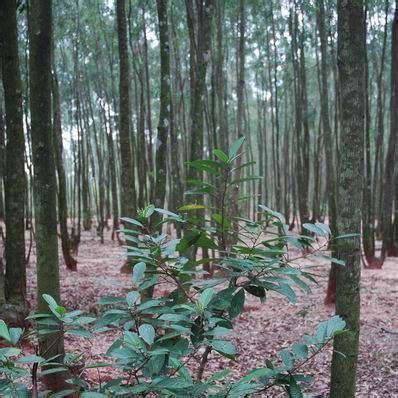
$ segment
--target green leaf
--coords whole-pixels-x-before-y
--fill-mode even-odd
[[[236,350],[234,346],[230,341],[218,340],[214,340],[210,342],[210,346],[216,351],[227,358],[234,359],[234,358],[236,354]]]
[[[274,372],[272,369],[266,368],[261,368],[259,369],[255,369],[251,371],[246,375],[243,378],[243,380],[248,381],[258,378],[268,377],[274,374]]]
[[[329,237],[330,235],[330,229],[326,225],[319,223],[311,224],[313,223],[304,223],[303,226],[305,229],[313,233],[318,236]]]
[[[32,355],[28,356],[22,357],[17,360],[18,363],[41,363],[45,361],[45,360],[43,357],[35,355]]]
[[[15,346],[19,341],[23,333],[23,330],[20,328],[10,328],[9,331],[10,336],[11,340],[11,343]]]
[[[213,160],[195,160],[191,162],[189,162],[189,166],[198,170],[210,173],[214,175],[218,175],[220,174],[218,170],[223,165]]]
[[[180,211],[192,211],[205,209],[205,206],[198,204],[188,204],[183,206],[178,209]]]
[[[182,221],[182,219],[181,215],[174,213],[165,209],[159,208],[155,208],[155,210],[156,212],[165,216],[170,219],[172,219],[178,221]]]
[[[3,320],[0,320],[0,337],[1,337],[9,342],[11,342],[11,337],[8,328],[6,324]]]
[[[227,163],[228,163],[229,159],[228,155],[223,151],[220,149],[214,149],[214,155],[218,157],[222,162]]]
[[[346,323],[340,316],[336,315],[335,315],[327,321],[326,332],[326,334],[329,338],[334,336],[336,333],[341,332],[345,329],[346,325]]]
[[[152,325],[148,324],[144,324],[140,326],[138,330],[141,337],[148,345],[152,345],[154,341],[155,337],[155,330]]]
[[[140,293],[136,291],[130,291],[126,296],[126,301],[129,307],[132,307],[137,301],[140,297]]]
[[[294,362],[294,360],[290,352],[286,349],[282,349],[279,353],[280,356],[284,364],[288,370],[292,369]]]
[[[327,322],[321,322],[316,329],[315,336],[314,336],[318,343],[323,344],[327,338]]]
[[[278,220],[281,224],[285,224],[285,217],[280,213],[276,211],[274,211],[266,206],[259,204],[260,209],[261,209],[268,215]]]
[[[305,344],[294,343],[292,347],[292,351],[297,358],[306,359],[308,356],[308,346]]]
[[[241,289],[237,291],[237,293],[232,297],[231,304],[229,310],[229,315],[231,319],[235,318],[238,315],[243,311],[245,299],[245,293],[244,289]]]
[[[106,297],[102,297],[98,300],[98,304],[102,305],[106,305],[120,303],[124,302],[124,298],[123,297],[109,296],[104,296]]]
[[[133,283],[138,284],[142,279],[146,270],[146,265],[144,262],[140,262],[136,264],[135,263],[133,270],[133,276],[132,274]]]
[[[61,398],[71,396],[76,393],[76,390],[70,389],[66,389],[59,392],[51,394],[51,398]]]
[[[142,350],[146,351],[146,348],[144,343],[140,337],[135,333],[129,331],[125,331],[124,334],[124,340],[126,344],[130,347],[131,347],[136,351],[142,351]]]
[[[289,385],[287,386],[287,390],[289,397],[290,398],[303,398],[303,395],[300,387],[294,379],[292,376],[290,379]]]
[[[254,176],[249,176],[238,179],[233,181],[228,184],[230,185],[239,184],[245,182],[251,181],[255,181],[263,179],[263,177],[261,176],[256,176],[252,175]]]
[[[104,398],[108,397],[108,395],[96,392],[86,392],[88,391],[81,393],[81,398]]]
[[[45,301],[46,301],[50,308],[54,309],[55,311],[58,306],[58,305],[54,298],[51,296],[47,294],[43,294],[42,296]]]
[[[82,329],[70,329],[65,332],[67,334],[68,334],[85,338],[92,338],[92,332],[91,334],[88,330]]]
[[[206,309],[208,306],[214,295],[214,289],[212,288],[208,288],[204,290],[199,298],[198,302],[199,306],[203,309]]]
[[[144,225],[140,222],[134,219],[126,217],[122,217],[121,220],[122,222],[127,223],[141,227],[144,227]],[[123,233],[123,230],[122,231]]]
[[[275,291],[287,297],[291,303],[295,304],[297,301],[297,297],[295,293],[291,287],[285,283],[279,283],[278,287],[272,289]]]
[[[7,358],[19,355],[21,352],[21,350],[17,348],[11,347],[8,347],[4,348],[0,348],[0,357],[5,357]]]
[[[334,240],[343,239],[359,238],[360,236],[360,234],[358,233],[350,233],[348,234],[343,234],[333,238]]]
[[[229,150],[229,160],[231,160],[236,157],[237,154],[242,145],[245,140],[245,137],[240,137],[233,143],[232,144]]]
[[[332,257],[330,259],[332,263],[337,264],[335,265],[346,266],[346,264],[344,260],[339,259]]]
[[[264,288],[259,286],[250,285],[244,287],[245,290],[252,295],[253,295],[260,298],[264,298],[266,296],[266,292]]]
[[[56,367],[48,369],[47,369],[41,372],[41,376],[43,376],[56,373],[63,372],[67,371],[68,369],[65,367]]]

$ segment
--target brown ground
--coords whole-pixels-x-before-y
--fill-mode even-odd
[[[268,301],[262,305],[254,300],[249,301],[243,314],[238,318],[236,328],[232,337],[237,346],[239,354],[236,362],[225,360],[215,356],[211,358],[211,370],[229,367],[233,369],[236,376],[253,368],[262,366],[267,358],[272,358],[277,351],[295,341],[300,341],[304,333],[311,333],[319,322],[328,318],[335,310],[331,307],[324,307],[323,301],[327,280],[328,266],[318,264],[319,286],[314,286],[311,294],[299,294],[299,303],[294,305],[276,294],[270,295]],[[380,270],[363,270],[362,279],[362,324],[358,370],[358,397],[398,397],[398,259],[390,258]],[[106,234],[105,242],[102,246],[94,233],[84,232],[78,256],[78,273],[67,272],[60,256],[62,297],[65,306],[71,309],[82,309],[89,312],[95,312],[99,309],[95,302],[102,296],[116,294],[123,291],[122,287],[112,284],[116,282],[126,286],[130,285],[130,275],[120,274],[119,270],[124,261],[124,251],[118,244],[110,240],[110,232]],[[114,339],[113,335],[102,335],[89,343],[75,337],[66,339],[67,349],[86,351],[87,362],[96,362]],[[309,390],[311,395],[327,393],[331,354],[331,347],[323,354],[319,355],[311,365],[312,373],[316,378]],[[35,289],[34,246],[28,270],[29,283],[28,298],[31,303],[35,303]],[[107,375],[104,371],[101,376],[102,381],[106,380]],[[284,396],[276,391],[271,396]],[[97,378],[96,373],[89,376]]]

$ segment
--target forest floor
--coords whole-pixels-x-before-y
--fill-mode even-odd
[[[318,261],[315,268],[320,284],[312,286],[312,293],[306,294],[298,292],[298,304],[290,304],[285,298],[271,293],[266,303],[262,304],[253,299],[247,300],[243,314],[237,319],[234,333],[231,337],[235,343],[239,354],[235,362],[215,355],[210,357],[210,372],[216,371],[227,367],[233,370],[233,375],[245,374],[250,369],[263,366],[267,358],[275,357],[276,352],[294,342],[300,341],[305,333],[312,333],[319,322],[333,315],[334,308],[323,304],[329,266]],[[398,397],[398,259],[389,258],[381,270],[362,270],[361,294],[362,300],[360,346],[358,366],[358,397]],[[110,232],[106,233],[105,243],[101,244],[93,232],[83,232],[78,256],[78,272],[67,272],[60,254],[61,284],[63,305],[70,309],[79,309],[96,314],[101,309],[96,303],[100,297],[126,292],[124,286],[131,286],[131,276],[119,272],[125,260],[123,248],[110,239]],[[86,364],[104,360],[103,354],[116,337],[110,333],[102,334],[90,341],[70,336],[66,337],[66,349],[75,352],[84,352]],[[308,365],[315,379],[307,391],[310,396],[324,396],[328,390],[332,347],[327,348]],[[28,299],[33,309],[36,297],[35,249],[33,245],[28,268]],[[99,376],[103,382],[110,378],[109,370],[102,369],[86,375],[96,383]],[[270,397],[285,396],[281,392],[276,391],[265,395]]]

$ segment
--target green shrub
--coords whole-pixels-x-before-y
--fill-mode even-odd
[[[323,253],[326,243],[317,243],[316,237],[288,234],[283,215],[260,205],[257,221],[231,215],[232,204],[242,201],[237,187],[244,182],[259,178],[255,176],[234,180],[237,166],[243,169],[251,164],[239,166],[239,150],[243,140],[238,140],[227,154],[220,150],[214,150],[217,160],[196,160],[190,165],[205,174],[205,179],[189,181],[195,187],[187,193],[196,198],[179,209],[178,214],[149,205],[140,211],[136,219],[124,218],[126,245],[133,268],[132,273],[133,289],[122,297],[103,297],[99,304],[105,306],[104,312],[97,318],[86,316],[80,311],[69,312],[48,296],[44,296],[50,310],[48,314],[37,314],[31,317],[37,323],[36,336],[54,332],[54,326],[68,334],[90,339],[95,335],[114,329],[117,337],[106,353],[110,363],[90,364],[89,367],[111,366],[120,370],[121,376],[100,386],[90,384],[72,371],[82,356],[66,354],[63,366],[53,363],[54,358],[47,359],[36,356],[24,356],[18,347],[24,334],[21,329],[8,329],[4,322],[0,322],[0,335],[11,347],[0,349],[0,369],[3,375],[0,381],[0,393],[4,396],[26,396],[28,388],[18,381],[29,373],[20,363],[32,363],[33,381],[52,372],[68,372],[69,390],[51,395],[57,397],[73,394],[84,397],[103,397],[112,396],[239,397],[268,390],[276,386],[282,387],[290,397],[302,397],[301,384],[310,380],[302,371],[302,367],[345,327],[344,321],[336,316],[320,324],[312,336],[304,336],[304,343],[295,343],[288,349],[280,350],[278,359],[265,361],[238,380],[232,380],[229,369],[207,376],[206,369],[210,355],[217,355],[236,360],[237,349],[227,336],[233,331],[234,321],[243,311],[246,298],[253,295],[264,303],[271,292],[285,296],[288,301],[295,303],[297,299],[295,288],[310,291],[309,283],[315,282],[313,275],[300,269],[289,256],[288,246],[293,246],[312,256]],[[160,219],[162,224],[180,225],[184,233],[181,238],[159,232],[160,226],[152,221]],[[327,226],[320,224],[308,224],[307,229],[314,234],[329,239],[330,232]],[[163,297],[157,289],[162,284],[169,293]]]

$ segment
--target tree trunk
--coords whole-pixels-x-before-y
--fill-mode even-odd
[[[321,93],[320,97],[322,125],[325,145],[326,171],[326,186],[328,209],[329,224],[333,237],[337,232],[336,220],[337,215],[336,210],[336,184],[335,167],[333,155],[333,140],[329,117],[329,101],[328,78],[327,33],[325,22],[324,0],[317,0],[317,19],[320,41],[321,63]],[[325,305],[335,301],[335,285],[336,265],[332,263],[329,278],[327,293],[325,300]]]
[[[157,6],[159,33],[160,49],[160,106],[158,128],[156,151],[156,176],[154,204],[158,207],[162,208],[164,206],[166,190],[166,171],[167,149],[167,143],[174,124],[172,107],[171,94],[170,56],[168,23],[167,10],[168,0],[157,0]],[[177,151],[177,148],[170,147],[172,151]]]
[[[5,217],[4,196],[4,188],[3,181],[5,177],[5,169],[6,165],[5,160],[5,137],[4,120],[2,107],[0,105],[0,221],[3,221]]]
[[[135,197],[134,174],[130,134],[130,114],[131,110],[130,101],[130,76],[127,41],[127,33],[125,4],[125,0],[116,0],[117,25],[119,57],[119,68],[120,72],[119,81],[119,127],[120,145],[121,167],[121,216],[134,216],[136,208]]]
[[[383,185],[382,229],[382,243],[381,260],[384,261],[387,255],[395,255],[397,250],[394,244],[393,230],[392,225],[392,212],[394,180],[394,174],[396,171],[395,163],[397,159],[398,116],[398,0],[396,0],[396,6],[392,29],[391,56],[391,96],[390,129],[390,133],[385,164],[385,171]]]
[[[196,44],[192,50],[191,55],[196,48],[195,56],[196,60],[191,78],[193,77],[191,99],[192,104],[191,115],[191,135],[190,160],[202,159],[203,153],[203,148],[204,106],[204,100],[206,89],[206,75],[207,67],[210,57],[210,47],[211,41],[213,0],[200,0],[198,3],[198,32],[197,37],[194,37]],[[191,178],[199,178],[200,173],[190,168],[188,175]]]
[[[51,117],[51,48],[52,26],[52,0],[32,0],[30,4],[29,25],[29,40],[30,104],[32,145],[33,150],[35,209],[38,297],[38,312],[48,312],[48,306],[41,296],[45,293],[51,295],[56,301],[60,303],[60,293],[58,259],[56,200],[56,184],[55,167],[53,155]],[[55,357],[53,361],[62,363],[64,352],[62,332],[57,332],[43,336],[40,340],[40,355],[46,358]],[[64,389],[64,372],[52,374],[46,381],[48,388],[55,392]]]
[[[16,6],[16,0],[5,0],[0,3],[0,21],[2,53],[1,57],[2,65],[2,80],[4,89],[6,134],[7,138],[6,149],[5,192],[6,234],[5,250],[6,270],[6,289],[5,293],[8,304],[1,307],[1,315],[15,323],[22,323],[27,312],[26,297],[25,241],[24,236],[24,207],[25,201],[24,138],[22,102],[22,91],[19,66]]]
[[[363,147],[365,110],[364,91],[365,76],[364,35],[363,23],[364,19],[363,0],[338,0],[338,65],[341,95],[341,133],[337,229],[338,235],[351,234],[359,234],[361,230],[364,145]],[[337,257],[345,262],[345,266],[338,268],[336,272],[336,313],[342,317],[346,322],[348,330],[335,338],[331,374],[331,398],[354,398],[356,389],[356,373],[358,353],[360,322],[360,285],[361,263],[361,241],[359,236],[342,238],[337,245]]]
[[[57,177],[58,175],[58,217],[60,228],[62,251],[65,263],[67,268],[72,271],[77,271],[77,262],[71,255],[70,241],[67,224],[68,217],[67,202],[66,179],[63,161],[63,146],[62,135],[61,114],[59,92],[58,81],[55,66],[53,67],[52,82],[53,106],[53,120],[54,142],[54,149]]]

